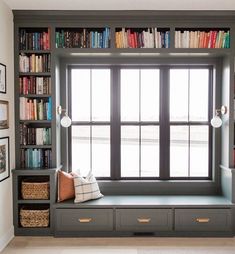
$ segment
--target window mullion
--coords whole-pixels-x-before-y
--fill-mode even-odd
[[[119,180],[121,176],[121,157],[120,153],[121,147],[121,133],[120,128],[121,130],[120,121],[120,68],[116,67],[112,67],[111,70],[111,179],[114,180]]]
[[[159,170],[160,175],[160,179],[169,179],[170,175],[170,133],[169,112],[169,100],[170,102],[169,95],[170,77],[170,72],[168,67],[163,67],[161,68],[160,69],[160,110],[159,115],[160,123],[160,172]]]

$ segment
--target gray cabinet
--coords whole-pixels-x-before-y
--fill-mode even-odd
[[[28,169],[24,169],[20,170],[12,170],[13,178],[13,200],[14,222],[13,220],[14,226],[14,231],[15,235],[53,235],[53,219],[52,206],[56,200],[56,169],[45,169],[43,170],[37,169],[32,170]],[[48,227],[22,227],[20,220],[20,211],[22,208],[32,210],[49,209],[49,223]],[[21,187],[23,183],[21,182],[29,179],[34,180],[37,182],[37,180],[49,182],[49,199],[24,199],[22,193]]]
[[[56,209],[56,231],[64,231],[62,232],[75,231],[79,232],[82,231],[88,232],[101,231],[112,231],[113,229],[113,210],[111,209]]]
[[[188,231],[192,232],[199,231],[231,231],[232,229],[231,213],[231,209],[176,209],[175,212],[175,230],[178,231]]]
[[[119,231],[143,232],[169,231],[171,231],[173,227],[173,213],[171,209],[117,209],[116,212],[116,230]]]

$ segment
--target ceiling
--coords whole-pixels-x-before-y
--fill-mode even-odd
[[[49,10],[235,10],[235,0],[42,0],[38,1],[32,0],[0,0],[5,2],[11,9],[16,9]]]

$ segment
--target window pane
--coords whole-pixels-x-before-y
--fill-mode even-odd
[[[188,166],[189,148],[188,144],[189,132],[189,127],[187,126],[171,126],[170,129],[170,176],[173,177],[188,177]]]
[[[75,121],[90,121],[90,69],[73,69],[72,72],[71,79],[72,85],[71,83],[72,89],[71,93],[72,99],[72,120]]]
[[[209,73],[208,69],[193,69],[195,70],[190,70],[190,105],[189,109],[190,113],[190,121],[207,121],[208,119],[208,97],[209,77]]]
[[[141,176],[144,177],[158,177],[159,175],[159,127],[157,126],[142,126],[141,129]]]
[[[100,177],[109,177],[110,175],[110,127],[108,126],[93,126],[92,129],[92,170],[95,176]]]
[[[209,150],[208,145],[209,142],[208,138],[208,134],[209,130],[208,126],[191,126],[190,129],[190,176],[195,177],[208,177]]]
[[[170,72],[170,121],[188,121],[188,70],[186,69],[171,69]]]
[[[122,126],[121,129],[121,176],[124,177],[139,177],[139,127],[133,126]]]
[[[153,69],[142,69],[141,72],[141,120],[144,121],[158,121],[159,119],[159,70]]]
[[[139,121],[139,70],[127,69],[122,69],[121,72],[121,121]]]
[[[95,69],[97,70],[92,70],[92,120],[95,121],[109,121],[110,119],[110,70],[108,69]]]
[[[72,126],[72,170],[75,171],[79,169],[82,175],[85,176],[87,175],[89,171],[91,166],[90,163],[90,126]]]

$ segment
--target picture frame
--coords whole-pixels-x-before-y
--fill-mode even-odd
[[[0,93],[6,93],[6,65],[5,65],[1,63],[0,64]]]
[[[10,155],[9,150],[10,152],[9,143],[9,137],[4,137],[0,138],[0,182],[1,182],[6,179],[9,178],[10,174]]]
[[[9,105],[8,101],[2,100],[0,100],[0,129],[8,129],[9,127]]]

